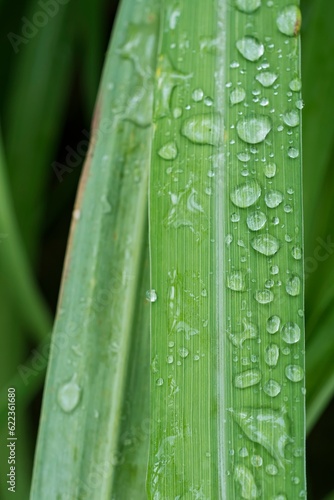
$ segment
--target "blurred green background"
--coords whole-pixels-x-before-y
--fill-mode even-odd
[[[1,53],[0,58],[0,122],[1,126],[0,163],[0,434],[0,499],[9,498],[5,476],[8,471],[6,442],[7,432],[7,387],[14,386],[17,391],[17,498],[28,499],[28,494],[52,321],[55,312],[66,245],[76,190],[88,143],[90,124],[107,46],[117,6],[117,0],[18,0],[14,2],[0,0]],[[334,498],[333,452],[334,438],[334,199],[334,93],[332,88],[334,79],[334,3],[324,0],[302,0],[303,21],[302,36],[302,62],[304,110],[303,115],[305,229],[306,317],[307,334],[308,478],[309,498],[317,500]]]

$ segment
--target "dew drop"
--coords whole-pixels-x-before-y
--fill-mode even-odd
[[[251,244],[253,249],[266,256],[270,256],[275,255],[278,251],[280,246],[278,240],[273,236],[269,234],[263,234],[255,237],[251,240]]]
[[[304,106],[304,102],[301,100],[297,100],[295,104],[297,108],[297,109],[302,110]]]
[[[275,208],[279,206],[282,203],[283,199],[283,195],[280,191],[276,190],[269,190],[265,195],[265,202],[268,208]]]
[[[285,369],[285,374],[288,379],[293,382],[297,382],[301,381],[304,377],[304,372],[301,366],[297,365],[287,365]]]
[[[196,115],[184,121],[181,131],[182,135],[188,139],[192,142],[196,144],[201,144],[218,145],[220,141],[220,133],[221,129],[219,116],[215,114],[202,114],[200,115]]]
[[[287,293],[291,296],[297,296],[300,294],[301,284],[300,278],[296,275],[292,275],[288,280],[286,284],[286,289]]]
[[[159,149],[158,153],[160,157],[166,160],[172,160],[176,158],[178,154],[177,144],[173,141],[167,143]]]
[[[274,293],[269,290],[257,290],[254,295],[255,300],[259,303],[262,304],[267,304],[273,301],[274,299]]]
[[[266,163],[264,166],[264,173],[267,178],[273,178],[276,174],[276,164],[274,163]]]
[[[198,88],[193,91],[192,96],[193,101],[198,102],[202,101],[203,97],[204,97],[204,93],[202,89]]]
[[[239,185],[232,191],[230,196],[233,203],[237,206],[241,208],[246,208],[256,203],[259,198],[261,194],[261,188],[257,181],[252,180]]]
[[[146,291],[146,298],[149,302],[153,303],[157,301],[157,294],[155,290],[154,289]]]
[[[276,397],[281,391],[281,387],[279,383],[272,379],[270,379],[264,384],[263,389],[266,394],[271,397]]]
[[[236,7],[242,12],[250,14],[257,10],[261,5],[261,0],[235,0]]]
[[[279,267],[277,265],[273,265],[272,267],[271,265],[270,271],[272,275],[277,275],[279,272]]]
[[[207,107],[211,107],[213,104],[213,99],[207,96],[206,98],[205,96],[204,103]]]
[[[300,260],[302,256],[302,252],[300,247],[296,246],[295,245],[292,249],[291,253],[293,258],[296,260]]]
[[[289,110],[291,111],[287,111],[283,116],[283,120],[285,124],[291,127],[295,127],[299,125],[300,121],[299,114],[299,112],[295,110]]]
[[[232,213],[231,216],[231,221],[235,223],[235,222],[239,222],[240,220],[240,215],[236,213]]]
[[[243,458],[247,457],[248,455],[248,451],[246,447],[242,447],[239,451],[239,456]]]
[[[251,231],[257,231],[263,228],[266,223],[267,219],[265,214],[261,211],[259,209],[248,214],[246,222],[248,227]]]
[[[232,290],[235,291],[244,291],[245,289],[245,278],[243,273],[239,271],[235,271],[228,276],[227,281],[227,287]]]
[[[288,36],[295,36],[299,33],[301,25],[301,13],[299,8],[295,5],[289,5],[282,9],[279,13],[276,20],[277,26],[280,32]]]
[[[237,124],[237,131],[239,138],[248,143],[252,144],[256,144],[260,143],[265,140],[272,128],[272,121],[268,116],[264,115],[254,115],[256,116],[247,117],[240,119]]]
[[[297,148],[291,147],[288,150],[288,156],[293,159],[297,158],[299,155],[299,150]]]
[[[170,354],[167,358],[167,362],[168,364],[172,364],[174,360],[174,357],[171,355]]]
[[[300,340],[301,332],[299,327],[296,323],[292,322],[288,322],[283,325],[282,330],[282,339],[288,344],[292,344],[296,343]]]
[[[236,46],[241,55],[247,60],[253,62],[257,61],[261,58],[264,53],[264,46],[257,38],[250,36],[246,36],[236,41]]]
[[[73,411],[78,405],[80,400],[81,394],[81,389],[76,382],[76,375],[74,375],[71,381],[61,386],[59,390],[58,389],[57,400],[59,405],[64,412],[69,413]]]
[[[249,153],[245,152],[242,152],[237,154],[237,158],[242,162],[246,163],[250,160],[250,156]]]
[[[275,464],[268,464],[265,468],[266,471],[268,475],[273,476],[277,475],[278,471],[278,469]]]
[[[72,215],[75,220],[79,220],[81,216],[81,211],[79,209],[75,209],[77,210],[74,210]]]
[[[267,365],[271,367],[275,367],[277,364],[279,356],[279,348],[277,344],[271,343],[266,348],[264,358]]]
[[[234,481],[240,485],[240,493],[242,498],[246,500],[252,500],[258,498],[258,491],[256,485],[255,480],[252,474],[248,468],[244,466],[238,465],[234,468]]]
[[[301,90],[302,86],[301,80],[298,78],[294,78],[296,79],[291,80],[289,84],[289,88],[294,92],[299,92]]]
[[[162,378],[158,378],[156,381],[156,385],[158,386],[162,386],[164,382],[164,379]]]
[[[183,347],[182,346],[179,350],[179,354],[181,358],[186,358],[189,354],[189,350],[187,348]]]
[[[280,321],[281,323],[279,316],[275,315],[273,315],[267,319],[266,328],[268,333],[273,334],[274,334],[279,330],[280,326]]]
[[[243,389],[248,387],[253,386],[259,383],[261,379],[262,375],[260,371],[255,369],[253,370],[248,370],[239,374],[235,377],[234,383],[235,387]]]
[[[255,79],[262,85],[262,86],[267,88],[273,85],[276,80],[277,80],[278,76],[277,74],[270,72],[263,72],[256,75]]]
[[[259,455],[253,455],[251,458],[251,464],[255,467],[261,467],[263,463],[263,460],[261,456]]]
[[[246,93],[244,89],[240,87],[239,87],[235,89],[230,93],[230,101],[232,105],[234,105],[244,101],[245,97],[246,97]]]
[[[173,109],[173,117],[176,119],[181,117],[183,112],[182,109],[183,108],[177,107]]]

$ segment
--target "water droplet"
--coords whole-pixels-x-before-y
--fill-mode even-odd
[[[292,206],[290,204],[286,204],[285,206],[284,204],[284,212],[287,213],[291,213],[293,210]],[[291,239],[290,240],[291,242]]]
[[[236,213],[232,213],[231,216],[231,221],[234,222],[239,222],[240,220],[240,215]]]
[[[278,361],[279,355],[279,348],[277,344],[271,343],[266,348],[265,354],[264,358],[267,365],[272,367],[276,366]]]
[[[155,290],[153,288],[152,290],[148,290],[146,293],[146,297],[147,301],[151,302],[153,303],[157,301],[157,294]]]
[[[237,122],[237,131],[239,138],[248,143],[253,144],[257,144],[265,140],[265,139],[271,130],[272,126],[272,121],[268,116],[264,115],[257,115],[249,117],[245,117],[241,119]]]
[[[246,36],[236,41],[236,46],[241,55],[247,60],[253,62],[257,61],[261,58],[264,53],[264,46],[257,38],[250,36]]]
[[[239,87],[235,89],[230,93],[230,101],[232,105],[234,105],[244,101],[245,97],[246,97],[246,93],[244,89],[240,87]]]
[[[72,215],[75,220],[79,220],[81,216],[81,211],[78,209],[76,209],[74,210]]]
[[[297,382],[301,381],[304,377],[304,372],[301,366],[297,365],[287,365],[285,369],[285,374],[288,379],[293,382]]]
[[[254,295],[255,300],[259,303],[262,304],[267,304],[273,301],[274,299],[274,293],[269,290],[257,290]]]
[[[176,158],[178,154],[178,151],[176,143],[174,141],[170,141],[163,146],[159,149],[158,153],[160,157],[166,160],[172,160]]]
[[[213,104],[213,99],[209,97],[205,97],[204,102],[204,103],[207,107],[211,107]]]
[[[173,117],[176,119],[182,116],[183,113],[182,108],[178,107],[177,107],[173,109]]]
[[[253,249],[266,256],[270,256],[275,255],[278,251],[280,247],[278,240],[273,236],[269,234],[262,234],[264,235],[259,235],[255,237],[251,240],[251,244]]]
[[[292,322],[286,322],[282,328],[282,339],[288,344],[292,344],[296,343],[300,340],[301,332],[299,327],[296,323]]]
[[[292,275],[288,280],[286,284],[286,289],[287,293],[291,296],[298,296],[300,293],[301,286],[301,282],[300,278],[296,275]]]
[[[293,159],[297,158],[299,155],[299,150],[297,148],[291,147],[288,150],[288,156]]]
[[[274,496],[272,500],[287,500],[287,498],[285,494],[281,494]]]
[[[58,391],[57,398],[59,405],[64,412],[69,413],[73,411],[78,405],[81,397],[81,389],[76,382],[76,375],[74,375],[71,381],[61,386]]]
[[[229,337],[231,341],[236,347],[240,347],[241,348],[244,342],[244,341],[249,340],[256,338],[258,334],[258,330],[257,326],[252,323],[249,323],[245,318],[243,321],[243,325],[244,327],[242,332],[234,333],[229,335]]]
[[[298,78],[296,78],[290,81],[292,82],[289,83],[289,87],[292,91],[297,92],[299,92],[301,90],[302,86],[301,80]]]
[[[183,347],[181,347],[178,352],[179,352],[180,357],[182,358],[186,358],[189,354],[189,350],[187,348]]]
[[[230,234],[228,234],[225,238],[225,242],[228,246],[229,245],[231,244],[233,240],[233,236]]]
[[[296,109],[302,110],[304,106],[304,102],[301,100],[297,100],[295,104],[295,106],[298,108]]]
[[[302,252],[300,247],[296,246],[295,245],[292,249],[291,253],[293,258],[297,260],[300,260],[302,256]]]
[[[182,135],[184,136],[192,142],[196,144],[201,144],[218,145],[220,141],[221,132],[220,121],[219,115],[215,114],[202,114],[200,115],[196,115],[184,121],[181,131]]]
[[[162,386],[164,382],[164,379],[162,378],[158,378],[156,381],[156,385],[158,386]]]
[[[236,7],[242,12],[250,14],[251,13],[258,9],[261,5],[261,0],[235,0]]]
[[[283,116],[283,120],[285,124],[291,127],[295,127],[299,125],[300,121],[299,114],[299,112],[295,110],[289,110],[291,111],[287,111]]]
[[[244,291],[245,289],[245,278],[243,273],[239,271],[236,271],[228,275],[227,282],[227,287],[232,290],[235,291]]]
[[[259,455],[253,455],[251,458],[251,464],[255,467],[261,467],[263,463],[263,460],[261,456]]]
[[[280,32],[288,36],[295,36],[299,33],[301,25],[301,13],[299,8],[295,5],[289,5],[282,9],[279,13],[276,20],[277,26]]]
[[[279,383],[272,379],[270,379],[264,384],[263,389],[266,394],[271,397],[276,397],[281,391],[281,387]]]
[[[276,265],[272,265],[274,266],[271,266],[270,270],[271,274],[276,275],[279,273],[279,267]]]
[[[249,161],[250,160],[250,156],[249,153],[245,152],[242,152],[237,154],[237,158],[242,162],[246,162],[245,163]]]
[[[239,451],[239,456],[244,458],[248,456],[248,451],[246,447],[242,447]]]
[[[235,377],[234,383],[235,387],[243,389],[249,387],[253,386],[259,383],[261,379],[262,375],[260,371],[255,369],[253,370],[248,370],[239,374]]]
[[[261,211],[259,209],[248,214],[247,219],[247,225],[249,229],[253,231],[257,231],[263,228],[266,223],[267,219],[265,214]]]
[[[279,330],[280,326],[280,321],[281,323],[279,316],[275,315],[273,315],[267,319],[266,328],[268,333],[273,334],[274,334]]]
[[[192,98],[195,102],[199,102],[202,101],[203,97],[204,97],[204,93],[202,89],[198,88],[199,89],[195,89],[192,94]]]
[[[242,498],[246,500],[252,500],[258,498],[258,492],[253,475],[247,467],[239,465],[234,467],[234,479],[240,486],[240,493]]]
[[[268,208],[274,208],[278,207],[283,200],[283,195],[280,191],[276,190],[269,190],[265,195],[265,202]]]
[[[262,98],[260,101],[260,106],[264,107],[268,105],[269,103],[269,99],[267,98]]]
[[[277,80],[278,76],[277,74],[270,72],[262,72],[264,73],[259,73],[255,78],[262,86],[267,88],[273,85],[276,80]]]
[[[276,172],[276,164],[274,163],[266,163],[264,166],[264,173],[267,178],[272,178],[275,176]]]
[[[256,203],[259,198],[261,194],[261,187],[257,182],[253,180],[254,181],[248,181],[244,183],[239,185],[232,191],[230,196],[233,203],[237,206],[241,208],[246,208]]]
[[[278,469],[275,464],[268,464],[265,468],[266,471],[268,475],[274,476],[277,475],[278,471]]]

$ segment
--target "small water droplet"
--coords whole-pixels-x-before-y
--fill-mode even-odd
[[[260,371],[255,369],[253,370],[248,370],[239,374],[235,377],[234,383],[235,387],[243,389],[248,387],[253,386],[259,383],[261,379],[262,375]]]
[[[298,108],[296,109],[302,110],[304,106],[304,102],[301,100],[297,100],[295,104],[295,106]]]
[[[265,354],[264,356],[266,364],[271,367],[275,367],[277,364],[279,356],[279,348],[277,344],[271,343],[266,348]]]
[[[205,96],[204,103],[207,107],[211,107],[213,104],[213,100],[212,98],[207,96],[206,98]]]
[[[272,275],[277,275],[279,272],[279,267],[277,265],[273,265],[272,267],[271,265],[270,271]]]
[[[180,357],[185,358],[189,355],[189,350],[187,348],[183,347],[181,347],[178,352],[179,352]]]
[[[157,294],[155,290],[153,288],[152,290],[148,290],[146,293],[146,298],[149,302],[153,303],[157,301]]]
[[[240,87],[239,87],[235,89],[230,93],[230,101],[232,105],[234,105],[244,101],[245,97],[246,97],[246,93],[244,89]]]
[[[269,290],[257,290],[254,295],[255,300],[259,303],[262,304],[267,304],[273,301],[274,299],[274,293]]]
[[[61,386],[58,391],[57,398],[59,405],[64,412],[69,413],[73,411],[78,405],[81,397],[81,389],[76,382],[76,375],[74,375],[71,381]]]
[[[255,115],[250,117],[245,117],[241,119],[237,122],[237,131],[239,138],[248,143],[252,144],[256,144],[260,143],[265,140],[272,128],[272,121],[268,116],[264,115]]]
[[[156,385],[158,386],[162,386],[164,382],[164,379],[162,378],[158,378],[156,381]]]
[[[291,80],[289,84],[289,88],[294,92],[299,92],[301,90],[302,86],[301,80],[298,78],[294,78],[296,79]]]
[[[297,365],[287,365],[285,369],[285,374],[288,379],[293,382],[297,382],[301,381],[304,377],[304,372],[301,366]]]
[[[261,456],[259,455],[252,455],[251,460],[251,464],[255,467],[261,467],[263,463],[263,460]]]
[[[256,10],[261,6],[261,0],[235,0],[236,7],[242,12],[249,14],[254,12]]]
[[[160,157],[166,160],[172,160],[176,158],[178,154],[178,151],[176,143],[174,141],[170,141],[163,146],[159,149],[158,153]]]
[[[248,214],[246,222],[248,227],[251,231],[257,231],[263,228],[266,223],[267,219],[266,215],[261,211],[259,209]]]
[[[277,74],[270,72],[263,72],[256,75],[255,79],[262,85],[262,86],[267,88],[273,85],[276,80],[277,80],[278,76]]]
[[[276,190],[269,190],[265,195],[265,202],[268,208],[275,208],[279,206],[282,203],[283,199],[283,195],[280,191]]]
[[[228,275],[227,282],[227,287],[232,290],[235,291],[244,291],[245,289],[245,278],[243,273],[239,271],[236,271]]]
[[[235,222],[239,222],[240,220],[240,215],[236,213],[232,213],[231,216],[231,221],[235,223]]]
[[[181,131],[182,135],[188,139],[192,142],[196,144],[201,144],[218,145],[220,141],[221,129],[220,124],[220,120],[219,115],[213,114],[203,114],[199,115],[196,115],[184,121]]]
[[[264,166],[264,173],[267,178],[272,178],[275,176],[276,172],[276,164],[274,163],[266,163]]]
[[[246,466],[237,465],[234,469],[234,481],[240,485],[240,490],[241,498],[247,500],[252,500],[258,498],[258,491],[255,482],[255,480],[250,470]]]
[[[239,456],[243,458],[247,457],[248,455],[248,451],[246,447],[242,447],[239,451]]]
[[[292,322],[288,322],[283,325],[282,330],[282,339],[288,344],[292,344],[296,343],[300,340],[301,332],[299,327],[296,323]]]
[[[302,256],[302,252],[300,247],[296,246],[295,245],[292,249],[291,253],[293,258],[296,260],[300,260]]]
[[[299,155],[299,150],[297,148],[291,147],[288,150],[288,156],[293,159],[297,158]]]
[[[183,113],[182,108],[178,107],[177,107],[173,109],[173,116],[176,120],[177,119],[182,116]]]
[[[72,215],[75,220],[79,220],[81,216],[81,211],[78,209],[76,209],[74,210]]]
[[[225,242],[228,246],[229,245],[231,244],[233,240],[233,236],[230,234],[228,234],[225,238]]]
[[[295,110],[289,110],[291,111],[287,111],[283,116],[283,120],[285,124],[291,127],[295,127],[299,125],[300,121],[299,114],[299,112]]]
[[[261,58],[264,53],[264,46],[257,38],[250,36],[246,36],[236,41],[236,46],[241,55],[247,60],[253,62],[257,61]]]
[[[276,381],[272,379],[270,379],[264,384],[263,389],[266,394],[271,397],[275,397],[281,392],[281,388],[280,384]]]
[[[283,8],[279,13],[276,20],[277,26],[280,32],[288,36],[295,36],[299,33],[301,25],[301,13],[299,8],[295,5],[290,5]]]
[[[203,97],[204,97],[204,93],[202,89],[198,88],[199,89],[195,89],[192,94],[192,98],[195,102],[199,102],[202,101]]]
[[[255,237],[251,240],[251,244],[253,249],[266,256],[270,256],[275,255],[278,251],[280,247],[278,240],[273,236],[269,234],[263,234]]]
[[[273,334],[274,334],[279,330],[280,326],[280,317],[276,315],[273,315],[267,319],[266,328],[268,333]]]
[[[265,468],[266,471],[268,475],[274,476],[277,475],[278,471],[278,469],[275,464],[268,464]]]
[[[232,191],[230,196],[233,203],[237,206],[241,208],[246,208],[256,203],[259,198],[261,194],[261,188],[257,181],[253,180],[254,181],[248,181],[244,183],[239,185]]]
[[[237,158],[242,162],[246,163],[250,160],[250,156],[249,153],[245,152],[242,152],[237,154]]]
[[[167,356],[167,362],[168,364],[172,364],[174,360],[174,357],[172,355],[168,355],[170,356]]]
[[[300,278],[296,275],[294,273],[288,280],[286,284],[286,289],[287,293],[291,296],[298,296],[300,293],[301,286],[301,282]]]

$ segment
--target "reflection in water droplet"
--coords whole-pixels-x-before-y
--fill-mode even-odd
[[[57,398],[58,403],[61,408],[64,412],[69,413],[73,411],[78,405],[80,400],[81,394],[81,389],[76,382],[76,375],[74,375],[71,381],[61,386],[58,391]]]
[[[255,78],[262,86],[267,88],[268,87],[272,86],[275,81],[277,80],[278,76],[277,74],[270,72],[265,72],[258,74]]]
[[[253,370],[248,370],[239,374],[235,377],[234,383],[235,387],[243,389],[257,384],[260,382],[262,375],[260,371],[255,369]]]
[[[264,358],[267,365],[272,367],[276,366],[278,361],[279,355],[279,348],[277,344],[272,343],[267,346],[266,349]]]
[[[146,298],[148,301],[153,303],[156,302],[157,298],[157,294],[155,290],[153,288],[152,290],[148,290],[146,293]]]
[[[246,467],[241,465],[237,465],[234,469],[234,479],[240,486],[240,493],[242,498],[246,500],[251,500],[256,499],[258,495],[258,491],[255,482],[255,480],[250,470]]]
[[[240,119],[237,123],[237,131],[239,138],[248,143],[252,144],[256,144],[260,143],[265,140],[272,128],[272,122],[269,116],[263,115],[254,115],[256,116],[247,117]]]
[[[288,36],[295,36],[299,33],[301,25],[301,13],[299,8],[295,5],[290,5],[283,8],[279,13],[276,20],[277,26],[280,32]]]
[[[221,129],[220,124],[220,120],[219,115],[215,114],[203,114],[199,115],[196,115],[184,121],[181,131],[182,135],[184,136],[192,142],[196,144],[201,144],[218,145],[220,141]]]
[[[300,294],[301,284],[300,278],[296,275],[292,275],[289,279],[286,284],[286,289],[287,293],[291,296],[297,296]]]
[[[285,124],[291,127],[295,127],[299,125],[300,121],[299,114],[299,112],[295,110],[289,110],[291,111],[287,111],[283,116],[283,120]]]
[[[244,89],[240,87],[239,87],[235,89],[230,93],[230,101],[232,105],[234,105],[244,101],[245,97],[246,97],[246,93]]]
[[[275,315],[273,315],[267,319],[266,328],[268,333],[272,334],[276,333],[279,329],[280,325],[280,320],[279,316]]]
[[[264,384],[263,389],[266,394],[271,397],[276,397],[281,391],[281,387],[279,383],[272,379],[270,379]]]
[[[176,158],[178,154],[178,151],[176,143],[174,141],[170,141],[163,146],[159,149],[158,153],[160,157],[166,160],[172,160]]]
[[[301,90],[302,86],[301,80],[298,78],[296,78],[290,81],[292,82],[289,83],[289,87],[292,91],[297,92],[299,92]]]
[[[253,231],[257,231],[263,228],[266,223],[267,219],[265,214],[261,211],[259,209],[248,214],[247,219],[247,225],[249,229]]]
[[[298,342],[301,334],[299,326],[296,323],[292,322],[286,322],[282,328],[282,338],[285,342],[289,344],[293,344]]]
[[[262,304],[267,304],[273,301],[274,299],[274,295],[272,291],[268,290],[257,290],[254,295],[255,300],[259,303]]]
[[[232,191],[230,196],[233,203],[237,206],[241,208],[246,208],[254,204],[259,198],[261,194],[261,187],[256,181],[252,180],[239,185]]]
[[[265,202],[268,208],[274,208],[278,207],[283,200],[283,195],[280,191],[276,190],[269,190],[265,195]]]
[[[287,365],[285,369],[285,374],[288,379],[293,382],[297,382],[301,381],[304,377],[304,372],[301,366],[297,365]]]
[[[236,271],[228,275],[227,282],[227,287],[232,290],[235,291],[245,291],[245,285],[246,287],[244,274],[240,271]]]
[[[260,59],[264,53],[264,46],[257,38],[250,36],[246,36],[236,41],[236,46],[241,55],[248,61],[254,62]]]
[[[278,251],[280,246],[278,240],[273,236],[269,234],[262,234],[264,235],[259,235],[255,237],[251,240],[251,244],[253,248],[253,249],[266,256],[270,256],[275,255]]]
[[[293,159],[297,158],[299,155],[299,150],[297,148],[291,147],[288,150],[288,156]]]
[[[269,163],[264,165],[264,173],[267,178],[271,178],[275,176],[276,172],[276,164],[274,163]]]

